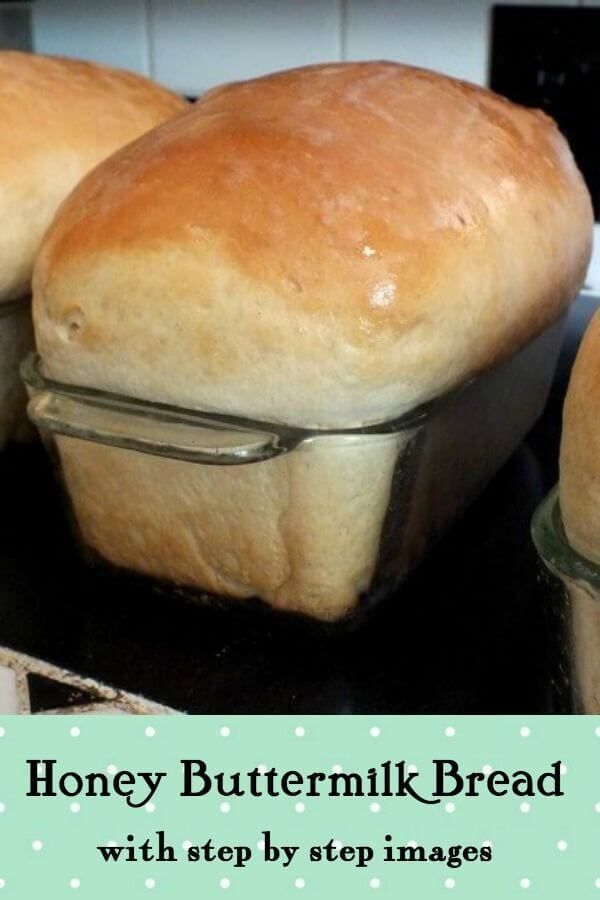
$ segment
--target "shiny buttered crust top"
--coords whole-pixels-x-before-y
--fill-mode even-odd
[[[560,458],[560,479],[559,496],[564,527],[570,543],[578,552],[593,562],[600,564],[600,311],[595,314],[584,336],[571,376],[563,413],[563,427]]]
[[[437,74],[391,62],[311,66],[212,90],[188,112],[138,140],[95,169],[70,196],[49,231],[36,266],[34,308],[37,342],[49,374],[62,380],[161,401],[306,426],[352,426],[389,419],[458,384],[508,356],[558,317],[582,282],[590,254],[592,214],[588,193],[565,141],[552,120],[540,112],[519,107],[483,89]]]
[[[53,58],[11,51],[0,51],[0,260],[0,303],[29,293],[34,256],[58,206],[77,183],[90,169],[113,152],[155,126],[185,109],[187,104],[179,97],[140,76],[107,67],[69,59]]]

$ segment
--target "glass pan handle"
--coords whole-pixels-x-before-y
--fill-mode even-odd
[[[37,427],[59,434],[116,447],[174,459],[211,465],[239,465],[267,460],[285,452],[288,448],[280,445],[277,434],[255,432],[202,419],[199,415],[197,422],[174,421],[153,413],[142,413],[112,406],[108,403],[75,397],[46,390],[33,389],[28,408],[29,417]]]

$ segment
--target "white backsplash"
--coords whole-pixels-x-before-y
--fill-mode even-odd
[[[145,0],[64,0],[37,0],[32,5],[33,47],[37,52],[51,54],[78,57],[125,68],[145,74],[151,75],[149,59],[147,5]]]
[[[221,82],[251,77],[271,71],[315,62],[348,59],[388,58],[431,68],[483,84],[486,79],[490,0],[84,0],[37,0],[32,6],[34,48],[41,52],[83,57],[144,72],[183,93],[196,95]],[[577,0],[537,0],[542,5],[577,5]],[[533,0],[515,0],[526,4]]]
[[[299,2],[278,2],[263,0],[241,3],[236,0],[222,0],[218,3],[207,0],[156,0],[150,4],[150,33],[152,37],[152,70],[157,79],[186,93],[199,93],[214,85],[233,80],[253,77],[280,69],[340,58],[339,6],[337,0],[303,0]]]
[[[346,54],[348,59],[389,58],[432,69],[441,70],[448,74],[478,83],[484,83],[486,77],[487,55],[487,34],[490,4],[477,0],[461,0],[457,3],[440,0],[406,0],[400,3],[393,0],[373,0],[369,4],[359,0],[349,0],[347,21]]]

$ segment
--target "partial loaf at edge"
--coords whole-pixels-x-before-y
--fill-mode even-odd
[[[87,172],[107,156],[155,126],[186,108],[185,100],[141,76],[109,67],[71,59],[55,58],[12,51],[0,51],[0,121],[2,125],[0,148],[0,302],[19,298],[28,294],[35,254],[58,206]]]
[[[566,534],[574,549],[592,562],[600,564],[600,310],[594,316],[585,334],[572,371],[563,411],[563,427],[561,440],[559,493],[561,513]]]

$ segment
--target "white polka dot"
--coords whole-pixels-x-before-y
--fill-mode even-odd
[[[156,883],[154,879],[152,878],[147,878],[145,881],[145,887],[149,889],[153,889],[154,888]]]
[[[371,888],[373,889],[377,889],[379,888],[381,883],[379,879],[377,878],[372,878],[369,883]]]
[[[487,847],[491,848],[493,846],[491,841],[489,840],[484,840],[482,843],[482,847]]]
[[[295,886],[297,889],[301,889],[305,887],[305,883],[304,879],[300,878],[296,878],[295,883],[294,881]]]
[[[72,813],[78,813],[80,810],[80,805],[78,802],[74,802],[70,804],[70,809]]]
[[[369,808],[372,813],[378,813],[380,810],[380,804],[376,802],[372,802],[374,803],[371,803]]]
[[[451,813],[455,812],[455,805],[453,802],[449,802],[445,804],[445,808],[446,812]]]
[[[44,775],[45,773],[45,765],[41,763],[38,763],[37,768],[37,774],[40,775]]]
[[[568,767],[563,763],[560,764],[560,768],[559,770],[561,775],[564,775],[568,773]]]
[[[338,852],[342,847],[342,841],[339,839],[335,839],[333,842],[333,846]]]
[[[5,732],[6,734],[4,727],[0,727],[0,738],[5,736]]]
[[[109,764],[107,767],[107,773],[111,775],[115,775],[117,772],[117,766],[114,764]]]
[[[562,852],[566,851],[568,847],[568,846],[567,842],[563,840],[559,840],[556,845],[558,850]]]
[[[76,878],[72,878],[70,882],[70,887],[73,889],[78,889],[80,886],[80,880]]]
[[[487,776],[488,775],[492,773],[493,769],[493,767],[489,764],[485,764],[482,768],[482,770],[483,774]]]
[[[0,814],[5,812],[6,806],[5,808],[5,804],[0,802]]]
[[[409,840],[406,845],[408,847],[415,848],[418,846],[416,841],[414,840]]]
[[[522,726],[520,730],[520,735],[523,737],[529,737],[531,732],[530,733],[530,728],[526,726]]]
[[[597,878],[595,882],[595,886],[596,888],[600,888],[600,878]]]
[[[80,728],[77,726],[72,726],[70,730],[70,735],[74,737],[78,737],[80,734]]]
[[[454,727],[452,726],[448,726],[445,730],[445,735],[448,737],[454,737],[456,732]]]
[[[294,734],[295,733],[296,737],[297,737],[301,738],[305,736],[305,731],[304,727],[300,726],[296,726]]]
[[[107,842],[107,846],[111,847],[115,847],[117,846],[117,842],[114,840],[110,840]]]
[[[156,733],[155,727],[151,726],[147,726],[145,729],[145,736],[150,737],[154,737]]]
[[[222,726],[219,733],[221,737],[226,737],[230,736],[231,732],[231,731],[229,726]]]
[[[455,880],[452,878],[447,878],[444,883],[445,887],[449,889],[451,889],[455,887]]]
[[[520,811],[523,813],[529,813],[531,808],[529,803],[527,802],[522,802],[520,805]]]
[[[220,887],[224,889],[228,889],[230,886],[230,880],[227,878],[222,878],[220,881]]]
[[[342,766],[339,764],[334,764],[331,769],[332,773],[336,774],[340,774],[344,771],[343,770]]]
[[[34,840],[32,843],[32,849],[37,852],[41,850],[43,848],[43,844],[41,840]]]
[[[156,808],[154,803],[150,802],[149,802],[145,804],[145,809],[147,813],[154,813]]]
[[[530,886],[530,880],[527,878],[522,878],[520,881],[520,887],[524,889],[528,889]]]
[[[263,775],[267,772],[268,768],[266,764],[261,764],[257,766],[257,769],[259,773],[259,774]]]
[[[227,802],[222,802],[220,805],[220,811],[223,813],[228,813],[230,810],[230,804]]]
[[[5,886],[5,880],[1,878],[0,879],[0,889],[4,888]]]
[[[257,842],[257,847],[260,851],[264,851],[265,847],[265,841],[262,839]]]
[[[189,839],[185,839],[182,844],[182,848],[186,851],[190,849],[193,845],[192,843]]]
[[[600,737],[600,726],[597,726],[595,729],[595,735],[598,737]]]
[[[600,802],[599,802],[595,804],[595,811],[598,813],[600,813]]]
[[[374,726],[370,728],[370,735],[375,738],[380,736],[381,732],[381,730],[378,726]]]
[[[409,764],[407,767],[407,773],[409,774],[418,773],[418,767],[414,764]]]
[[[298,813],[302,813],[305,811],[305,807],[304,803],[300,802],[299,802],[295,804],[295,811]]]

